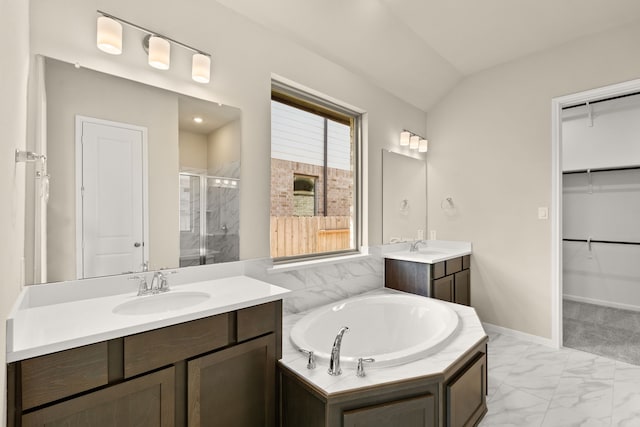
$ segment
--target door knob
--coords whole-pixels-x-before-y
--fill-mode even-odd
[[[134,248],[135,246],[136,248],[141,246],[141,243],[139,242],[135,242],[134,244]]]

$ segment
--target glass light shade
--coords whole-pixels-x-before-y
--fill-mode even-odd
[[[418,149],[419,145],[420,137],[415,135],[413,136],[411,136],[410,141],[409,148],[412,149]]]
[[[418,151],[421,152],[427,152],[428,150],[428,140],[424,139],[421,139],[419,142]]]
[[[408,146],[410,142],[410,138],[411,136],[410,132],[406,131],[404,131],[400,133],[400,145],[403,146]]]
[[[160,37],[154,36],[149,37],[149,46],[148,61],[149,65],[153,67],[161,70],[165,70],[169,69],[170,65],[170,43],[166,40]]]
[[[122,53],[122,25],[115,20],[105,16],[99,16],[97,22],[97,47],[101,50],[109,54],[118,55]]]
[[[210,70],[211,60],[210,56],[199,53],[195,53],[192,58],[192,79],[197,82],[202,83],[209,83],[210,79]]]

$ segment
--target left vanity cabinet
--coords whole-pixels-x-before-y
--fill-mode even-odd
[[[276,426],[276,361],[281,357],[282,301],[278,300],[267,303],[191,321],[14,362],[7,365],[8,408],[7,423],[8,427],[29,426],[229,426]]]

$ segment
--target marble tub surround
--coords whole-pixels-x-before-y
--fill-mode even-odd
[[[289,338],[289,332],[293,326],[305,313],[290,314],[283,318],[283,355],[280,363],[328,395],[386,383],[424,376],[439,375],[466,352],[486,338],[485,332],[473,308],[442,302],[453,309],[457,314],[460,320],[458,330],[432,353],[420,360],[402,365],[376,369],[375,363],[367,364],[365,377],[356,377],[356,367],[343,367],[341,376],[331,376],[327,374],[327,364],[318,363],[316,368],[311,370],[307,369],[307,357],[296,349]],[[368,295],[389,294],[404,294],[401,292],[383,288],[368,293]],[[344,340],[348,340],[348,334],[344,334]],[[330,348],[332,343],[326,344]]]
[[[418,246],[416,251],[410,252],[411,243],[406,242],[392,245],[386,245],[389,247],[383,249],[383,254],[384,258],[423,263],[433,264],[450,259],[472,254],[472,245],[470,242],[456,241],[430,240],[424,240]]]
[[[489,333],[488,355],[489,379],[488,412],[480,423],[479,427],[510,426],[549,427],[570,426],[637,426],[640,421],[640,366],[633,365],[568,348],[557,350],[535,343],[496,333]]]
[[[245,276],[237,276],[180,284],[172,283],[170,292],[157,295],[137,296],[137,281],[129,281],[127,292],[106,295],[102,292],[93,297],[77,299],[71,290],[78,288],[76,283],[31,286],[24,289],[15,304],[7,320],[7,362],[11,362],[50,353],[198,319],[281,299],[289,291],[285,289]],[[194,292],[208,294],[208,299],[188,307],[147,314],[124,315],[112,312],[116,306],[127,302],[166,296],[174,292]],[[91,289],[97,290],[95,284],[84,281],[80,286],[86,296],[91,295]],[[48,300],[44,294],[55,297]],[[54,285],[56,289],[45,289]],[[65,294],[70,298],[64,299]]]
[[[383,287],[383,260],[379,249],[375,249],[362,256],[345,257],[339,260],[330,260],[315,264],[291,264],[292,268],[274,269],[272,259],[246,261],[245,271],[248,276],[285,288],[291,291],[283,300],[283,314],[297,313]]]

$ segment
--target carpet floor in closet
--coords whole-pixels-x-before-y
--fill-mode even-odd
[[[563,300],[563,342],[564,346],[640,366],[640,312],[619,309],[574,301]]]

